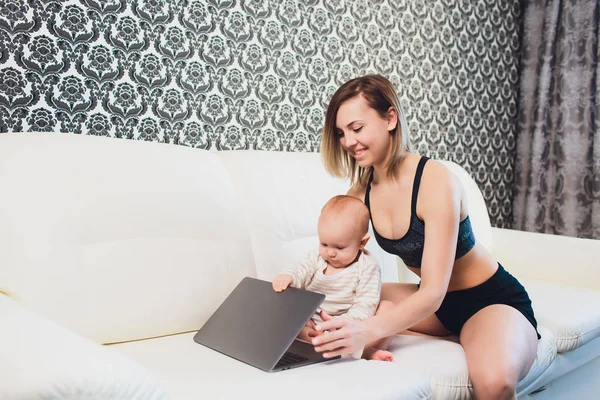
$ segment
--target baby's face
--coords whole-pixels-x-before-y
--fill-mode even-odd
[[[361,242],[362,236],[355,227],[355,224],[349,223],[348,220],[344,220],[329,218],[319,218],[318,231],[320,243],[319,248],[320,256],[328,262],[332,266],[336,268],[342,268],[351,264],[356,258],[359,252],[364,246]]]

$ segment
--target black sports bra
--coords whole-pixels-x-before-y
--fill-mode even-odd
[[[422,157],[418,164],[413,186],[411,205],[411,212],[409,228],[406,234],[402,237],[398,239],[389,239],[382,236],[376,230],[371,216],[371,222],[376,239],[381,248],[389,253],[397,255],[402,259],[407,266],[421,268],[425,238],[425,222],[418,217],[416,212],[418,192],[424,167],[428,159],[427,157]],[[475,239],[469,216],[459,223],[459,228],[455,260],[467,254],[474,247]],[[367,186],[365,196],[365,203],[370,211],[370,196],[371,184],[373,177],[373,172],[372,170]]]

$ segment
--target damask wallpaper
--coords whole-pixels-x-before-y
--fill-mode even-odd
[[[333,91],[346,80],[369,72],[387,75],[399,91],[416,150],[435,158],[454,160],[468,170],[483,190],[494,226],[510,226],[514,156],[520,10],[518,0],[205,0],[2,0],[0,7],[0,132],[21,131],[58,131],[160,141],[206,149],[260,149],[282,151],[318,151],[324,110]]]

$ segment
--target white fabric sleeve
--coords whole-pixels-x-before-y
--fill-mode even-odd
[[[96,399],[161,400],[168,398],[163,389],[147,372],[141,365],[114,350],[95,343],[29,310],[24,306],[0,293],[0,383],[0,399],[22,400],[33,399],[56,400]]]
[[[302,259],[296,262],[286,273],[290,274],[293,278],[292,287],[304,289],[311,281],[318,267],[319,256],[318,251],[311,251]]]

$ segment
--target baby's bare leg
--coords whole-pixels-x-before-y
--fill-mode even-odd
[[[311,343],[313,337],[317,336],[317,333],[315,329],[315,325],[311,318],[306,324],[301,331],[297,337],[297,339],[308,343]]]
[[[391,337],[387,337],[374,342],[366,346],[363,352],[362,357],[366,359],[386,361],[393,361],[393,354],[386,350],[389,346],[393,338]],[[376,311],[375,316],[389,311],[395,307],[394,303],[385,300],[381,301]]]

